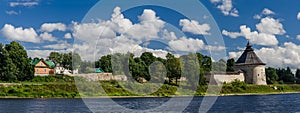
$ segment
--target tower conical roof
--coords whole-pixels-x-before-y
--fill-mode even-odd
[[[260,59],[255,53],[249,41],[246,47],[246,48],[243,53],[238,60],[237,59],[236,65],[267,65],[260,60]]]

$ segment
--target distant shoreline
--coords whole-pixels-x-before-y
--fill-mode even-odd
[[[240,93],[226,94],[214,95],[196,96],[185,95],[167,96],[98,96],[92,97],[94,96],[88,97],[76,97],[72,98],[56,97],[42,97],[38,98],[30,97],[23,97],[11,96],[1,97],[0,95],[0,99],[119,99],[124,98],[128,99],[133,98],[171,98],[175,97],[176,98],[193,97],[206,97],[213,96],[217,97],[236,96],[259,96],[276,95],[294,94],[300,94],[300,92],[273,92],[271,93]]]

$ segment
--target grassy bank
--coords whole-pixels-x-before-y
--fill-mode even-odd
[[[176,86],[168,85],[165,84],[161,86],[154,84],[143,85],[133,84],[124,88],[122,85],[115,81],[103,81],[94,83],[85,81],[84,79],[76,78],[76,85],[73,77],[63,76],[53,76],[49,77],[36,77],[30,81],[15,83],[0,83],[0,97],[5,98],[11,97],[18,98],[69,98],[90,97],[113,96],[137,97],[142,96],[160,97],[173,96],[193,96],[191,95],[201,96],[205,95],[208,86],[199,86],[195,92],[186,88],[180,89]],[[300,84],[281,84],[261,86],[259,85],[248,85],[242,82],[236,82],[224,84],[222,89],[219,95],[232,95],[255,94],[272,94],[281,93],[296,92],[300,92]],[[144,95],[138,92],[146,93],[148,95]],[[80,88],[79,92],[77,88]]]

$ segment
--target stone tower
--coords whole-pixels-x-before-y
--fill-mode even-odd
[[[237,61],[234,67],[236,71],[238,71],[240,70],[244,72],[245,80],[246,83],[250,84],[263,85],[267,85],[266,80],[265,68],[266,64],[262,62],[258,56],[255,53],[249,41],[246,47],[246,48],[243,53]]]

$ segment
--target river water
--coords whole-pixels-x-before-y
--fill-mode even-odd
[[[110,112],[127,112],[126,110],[118,109],[114,106],[122,106],[127,109],[132,109],[141,111],[160,106],[172,99],[170,98],[117,98],[112,100],[119,105],[110,105],[99,107],[101,105],[98,103],[105,103],[107,99],[84,99],[84,101],[81,99],[0,99],[0,113],[7,112],[11,113],[32,112],[36,112],[38,113],[43,112],[47,112],[51,113],[56,112],[73,112],[77,113],[88,112],[101,112],[105,113]],[[208,112],[215,113],[233,113],[252,112],[256,113],[265,112],[270,112],[287,113],[300,112],[300,94],[286,94],[284,95],[270,95],[248,96],[228,96],[218,97],[217,101],[213,105]],[[200,105],[203,97],[194,97],[190,104],[182,111],[185,112],[190,112],[192,113],[199,112]],[[182,104],[187,100],[184,98],[179,98],[180,101],[174,103],[173,108],[177,108],[181,106],[186,106]],[[174,109],[163,109],[159,112],[182,112]],[[88,102],[90,104],[84,104]]]

